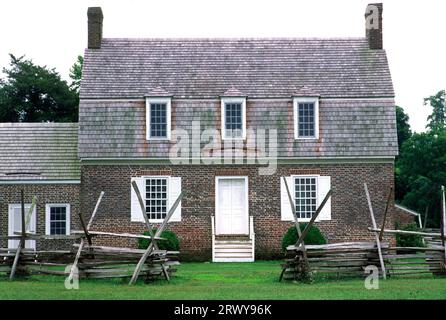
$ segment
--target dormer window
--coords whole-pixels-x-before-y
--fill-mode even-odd
[[[146,125],[147,129],[146,136],[147,140],[170,140],[171,122],[171,98],[146,98]]]
[[[236,140],[244,140],[246,137],[246,98],[222,98],[221,104],[222,134],[222,138],[225,140],[233,139]]]
[[[318,139],[319,135],[319,120],[318,111],[319,103],[318,98],[309,98],[296,97],[294,100],[294,119],[295,139]]]

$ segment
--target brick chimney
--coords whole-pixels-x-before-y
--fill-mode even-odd
[[[366,36],[370,49],[376,50],[383,49],[383,28],[382,23],[383,3],[374,3],[368,5],[366,9],[365,17],[366,31]]]
[[[88,18],[88,49],[100,49],[101,47],[102,36],[103,20],[103,15],[101,7],[89,7],[87,12]]]

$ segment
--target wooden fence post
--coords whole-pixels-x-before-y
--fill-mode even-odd
[[[445,243],[446,225],[446,208],[445,191],[445,187],[443,186],[441,186],[442,196],[442,222],[443,220],[442,227],[442,233],[443,237],[442,238],[442,242],[444,249],[444,257],[445,267],[446,265],[446,247]]]
[[[26,230],[31,220],[32,214],[36,205],[37,199],[36,195],[33,198],[32,203],[25,220],[24,210],[23,191],[22,189],[22,218],[21,216],[22,222],[22,233],[20,242],[17,248],[10,274],[10,281],[14,278],[18,263],[20,255],[22,248],[25,248],[26,234]]]
[[[385,224],[387,216],[388,208],[391,200],[393,189],[393,187],[390,187],[390,188],[387,200],[385,209],[382,223],[382,227],[379,236],[379,240],[382,241],[385,227]]]
[[[386,271],[383,259],[380,240],[377,232],[375,230],[374,235],[375,233],[375,241],[376,241],[379,258],[382,271],[383,279],[386,279]],[[377,228],[372,205],[369,192],[366,183],[364,183],[364,188],[366,195],[369,209],[371,217],[373,228],[374,229],[376,230]]]
[[[22,232],[20,244],[21,249],[24,249],[25,247],[26,230],[25,213],[24,191],[22,188],[21,191],[21,228]]]
[[[289,189],[289,187],[285,177],[283,177],[289,200],[294,220],[298,235],[299,239],[302,238],[302,233],[300,229],[300,223],[299,223],[293,198]],[[311,271],[307,255],[305,244],[303,238],[301,242],[302,250],[302,256],[305,264],[306,272],[311,272]]]
[[[297,241],[295,245],[298,246],[299,246],[308,233],[311,227],[314,223],[316,219],[324,207],[326,203],[331,196],[332,194],[332,190],[330,189],[328,193],[326,195],[322,202],[317,209],[303,231],[300,237]]]
[[[105,193],[106,192],[102,191],[101,192],[91,216],[88,224],[84,230],[85,235],[87,239],[88,240],[90,236],[88,232],[93,222],[95,216],[98,210],[100,204]],[[69,282],[73,279],[75,270],[77,266],[82,251],[85,244],[85,240],[82,238],[74,261],[71,267],[70,272],[68,279]],[[91,239],[88,241],[90,246],[91,246]],[[82,220],[81,214],[79,215],[81,219]]]
[[[139,261],[135,269],[129,284],[130,285],[134,284],[138,278],[142,267],[146,260],[151,255],[156,244],[156,240],[161,234],[164,229],[167,225],[168,222],[184,196],[184,192],[181,192],[177,199],[169,210],[165,218],[160,226],[157,230],[154,236],[152,236],[152,240],[150,244]],[[144,208],[142,212],[145,216],[145,208],[142,201],[142,198],[140,194],[139,189],[136,184],[132,184],[132,185],[138,197],[139,202]],[[148,226],[152,232],[153,235],[153,230],[151,229],[150,224],[146,216]],[[165,272],[165,270],[162,271]]]

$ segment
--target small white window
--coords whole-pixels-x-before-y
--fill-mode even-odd
[[[181,193],[181,177],[163,176],[143,176],[139,177],[132,177],[131,182],[135,181],[145,204],[145,211],[150,222],[155,223],[162,222],[168,212]],[[145,221],[137,195],[132,186],[130,184],[131,192],[131,222],[143,222]],[[170,218],[169,222],[181,222],[181,201]]]
[[[222,98],[221,103],[221,122],[222,138],[226,140],[230,139],[237,140],[242,140],[246,139],[246,98]]]
[[[46,235],[70,235],[70,214],[71,216],[70,208],[70,204],[46,204]]]
[[[171,132],[171,98],[146,98],[146,140],[170,140]]]
[[[166,217],[168,210],[169,197],[168,196],[169,192],[168,187],[168,177],[149,177],[145,179],[145,193],[146,209],[146,213],[150,221],[162,221]]]
[[[298,218],[303,220],[307,219],[310,220],[315,212],[317,208],[317,186],[318,176],[297,176],[293,178],[294,182],[294,200],[296,208],[296,213]]]
[[[300,98],[294,98],[294,119],[295,139],[318,139],[319,135],[319,103],[318,98]]]
[[[307,175],[297,175],[293,176],[281,177],[280,181],[281,203],[281,221],[293,221],[294,219],[291,207],[287,190],[283,178],[285,178],[295,205],[296,211],[299,221],[306,222],[310,220],[314,214],[316,210],[321,204],[324,199],[331,188],[331,176]],[[331,197],[330,197],[316,219],[318,221],[331,220]]]

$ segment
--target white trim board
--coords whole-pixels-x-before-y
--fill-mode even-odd
[[[0,180],[0,185],[13,185],[34,184],[43,185],[52,184],[79,184],[82,182],[79,180]]]
[[[98,98],[81,98],[79,102],[141,102],[145,101],[145,97],[111,98],[107,98],[102,97]],[[349,100],[362,100],[375,101],[394,100],[396,96],[388,96],[372,97],[368,96],[362,97],[323,97],[323,96],[319,98],[321,101],[326,100],[336,100],[340,101]],[[172,101],[206,101],[217,102],[221,100],[221,96],[215,97],[179,97],[171,96]],[[291,95],[288,97],[259,97],[261,96],[252,97],[246,96],[250,100],[256,100],[279,101],[292,101],[292,97]]]
[[[171,163],[170,159],[166,158],[81,158],[82,165],[133,165],[152,165],[159,164],[176,166],[177,165],[207,165],[197,160],[203,160],[209,162],[212,160],[217,160],[222,158],[179,158],[175,159],[186,163],[178,164]],[[372,156],[366,157],[311,157],[289,158],[285,158],[277,157],[277,164],[325,164],[348,163],[394,163],[395,157],[391,156],[386,157]],[[264,165],[265,161],[272,160],[269,158],[259,158],[253,163],[236,163],[226,164],[222,163],[222,165],[228,166],[241,165]],[[246,162],[247,158],[241,158]],[[251,162],[254,159],[248,158]]]

